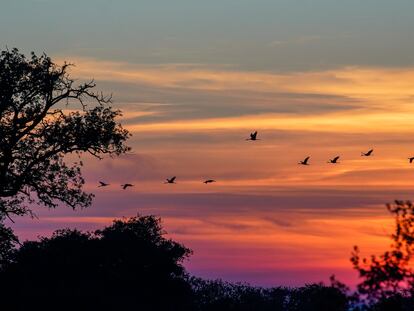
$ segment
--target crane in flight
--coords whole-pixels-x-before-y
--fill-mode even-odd
[[[258,132],[256,131],[252,133],[250,133],[250,138],[246,139],[247,140],[255,141],[258,140],[257,137]]]
[[[334,157],[334,158],[329,160],[328,163],[336,164],[340,162],[337,161],[339,160],[340,156],[338,156]]]
[[[205,180],[203,183],[207,184],[216,182],[216,181],[212,179],[207,179],[209,180]]]
[[[101,184],[97,187],[104,187],[109,186],[109,184],[101,181],[99,181],[99,184]]]
[[[166,182],[163,183],[170,184],[174,184],[175,182],[176,176],[174,176],[170,178],[166,178]]]
[[[129,187],[133,187],[134,185],[127,183],[123,184],[121,186],[123,190],[125,190]]]
[[[309,162],[310,156],[309,156],[307,157],[303,160],[298,163],[298,164],[303,165],[309,165],[308,160]]]
[[[363,152],[361,152],[361,156],[371,156],[373,152],[373,149],[370,149],[369,151],[365,153]]]

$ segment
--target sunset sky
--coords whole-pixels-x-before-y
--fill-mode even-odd
[[[356,284],[356,272],[352,271],[349,259],[353,245],[359,244],[364,255],[383,251],[388,245],[393,223],[384,206],[395,199],[414,199],[414,162],[411,166],[406,158],[414,156],[414,2],[409,0],[312,0],[184,0],[120,1],[98,0],[0,0],[0,49],[16,47],[23,52],[45,52],[60,64],[66,61],[76,64],[70,75],[80,80],[94,78],[100,91],[113,94],[114,106],[124,111],[121,122],[133,135],[129,142],[132,152],[117,159],[85,160],[86,189],[97,196],[88,210],[73,211],[66,207],[53,210],[36,208],[38,219],[16,219],[15,230],[24,239],[49,234],[57,228],[70,227],[93,229],[109,224],[112,219],[143,214],[154,214],[162,217],[168,235],[195,251],[185,266],[196,276],[248,282],[259,285],[302,285],[308,282],[327,281],[331,273],[349,284]],[[254,142],[244,140],[256,129],[260,140]],[[164,179],[176,175],[177,185],[163,185]],[[360,157],[361,152],[374,148],[372,158]],[[326,161],[340,154],[340,164],[332,165]],[[112,184],[105,189],[97,188],[98,179]],[[305,156],[311,156],[309,166],[297,165]],[[124,181],[136,186],[124,191],[119,186]],[[213,178],[217,183],[206,185],[201,181]]]

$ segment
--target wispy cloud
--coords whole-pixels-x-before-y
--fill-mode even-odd
[[[228,129],[255,127],[258,123],[263,129],[294,130],[317,130],[341,132],[368,132],[377,131],[386,132],[413,132],[413,125],[406,117],[406,113],[413,113],[414,109],[412,105],[414,73],[414,68],[401,69],[367,68],[352,67],[316,72],[279,73],[267,72],[251,72],[231,70],[229,68],[174,64],[158,66],[138,65],[80,58],[72,60],[79,66],[74,69],[74,75],[84,78],[91,77],[105,81],[106,85],[125,85],[114,95],[122,100],[129,97],[128,104],[121,105],[126,111],[125,118],[130,129],[134,131],[152,131]],[[151,107],[146,103],[159,103]]]
[[[38,232],[48,233],[64,224],[81,228],[98,228],[115,217],[130,216],[139,213],[162,215],[170,236],[176,238],[195,250],[194,259],[187,265],[194,273],[220,276],[235,280],[252,280],[252,267],[264,275],[260,282],[281,284],[305,268],[310,281],[319,281],[322,275],[337,272],[349,280],[348,257],[353,244],[358,243],[376,252],[388,244],[387,235],[390,223],[383,204],[397,198],[409,198],[414,182],[411,177],[413,167],[408,164],[407,157],[414,154],[411,141],[414,125],[406,115],[414,113],[413,96],[414,68],[398,69],[348,67],[325,71],[288,73],[243,71],[227,66],[184,65],[178,64],[155,66],[101,61],[82,58],[67,58],[77,64],[72,75],[82,79],[95,78],[104,91],[114,91],[115,107],[123,110],[122,124],[134,134],[129,143],[133,148],[132,153],[119,158],[101,161],[85,158],[86,189],[97,194],[94,206],[78,214],[60,208],[52,215],[39,211],[40,219],[37,223],[25,223],[16,229],[28,237],[31,225]],[[245,139],[253,129],[259,131],[260,141],[248,143]],[[308,155],[312,157],[310,167],[301,167],[296,163]],[[177,175],[177,185],[163,185],[164,178]],[[359,153],[370,148],[375,149],[373,158],[362,158]],[[136,186],[124,192],[118,185],[129,181]],[[326,160],[337,155],[341,156],[339,165],[328,164]],[[102,179],[112,184],[105,189],[97,188],[97,181]],[[214,185],[206,185],[201,182],[209,177],[218,180]],[[283,282],[277,277],[285,275]]]
[[[397,99],[406,98],[407,95],[412,96],[412,82],[414,78],[414,68],[405,68],[345,67],[334,70],[287,73],[247,71],[240,71],[224,66],[212,66],[193,64],[145,65],[117,62],[110,62],[84,58],[71,58],[70,61],[76,64],[74,71],[75,75],[85,78],[95,77],[97,79],[150,85],[167,88],[180,88],[210,90],[247,90],[259,92],[313,94],[318,94],[344,96],[361,99],[387,99],[392,98]]]

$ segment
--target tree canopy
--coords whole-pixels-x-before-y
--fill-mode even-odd
[[[156,310],[185,310],[191,298],[191,287],[185,280],[186,273],[181,263],[192,253],[188,248],[165,237],[159,218],[152,216],[139,216],[126,219],[116,220],[109,227],[93,232],[84,232],[66,229],[56,231],[50,238],[44,237],[37,241],[27,241],[11,255],[0,276],[0,294],[9,298],[7,303],[2,302],[2,306],[31,308],[35,302],[39,308],[56,304],[56,309],[61,309],[68,303],[73,302],[72,307],[91,306],[93,310],[119,310],[127,306],[139,309],[151,306]]]
[[[253,287],[247,284],[237,284],[216,280],[212,281],[189,276],[182,264],[193,252],[181,244],[166,238],[159,218],[152,216],[138,216],[127,219],[115,220],[111,225],[94,232],[83,232],[76,230],[64,229],[56,231],[51,237],[42,237],[36,241],[27,241],[9,253],[6,263],[0,271],[0,295],[8,298],[2,300],[2,306],[8,310],[47,309],[52,308],[62,310],[88,309],[95,310],[124,310],[231,311],[269,310],[292,311],[345,311],[348,305],[346,294],[336,286],[326,286],[321,283],[297,288],[278,287],[274,288]]]
[[[370,304],[380,300],[384,301],[393,296],[393,302],[394,304],[396,295],[407,295],[411,296],[414,291],[414,272],[412,268],[412,260],[414,253],[414,204],[410,201],[405,201],[397,200],[392,204],[387,204],[387,208],[392,215],[393,213],[395,220],[395,231],[391,236],[392,242],[390,249],[379,255],[371,255],[369,259],[361,257],[359,248],[356,245],[352,254],[351,261],[354,267],[358,272],[362,280],[358,285],[359,294],[367,299]]]
[[[68,74],[71,64],[56,65],[46,54],[38,56],[34,53],[28,58],[15,49],[0,52],[0,221],[7,217],[31,213],[27,203],[36,203],[49,207],[55,207],[61,202],[73,208],[90,206],[93,195],[83,191],[84,180],[81,173],[82,160],[68,164],[63,157],[71,153],[87,153],[99,158],[102,154],[119,155],[129,150],[125,143],[130,133],[115,121],[121,112],[110,107],[111,98],[94,91],[96,84],[92,81],[77,84]]]

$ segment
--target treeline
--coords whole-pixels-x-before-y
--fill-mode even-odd
[[[36,241],[27,241],[19,246],[13,240],[0,244],[3,251],[0,273],[1,310],[35,310],[39,309],[72,310],[194,310],[204,311],[237,310],[310,311],[381,310],[413,310],[414,301],[409,294],[388,295],[386,299],[378,299],[375,303],[367,304],[349,292],[347,287],[333,278],[329,285],[313,284],[297,288],[278,287],[272,288],[253,287],[247,284],[235,284],[217,280],[206,280],[190,276],[183,267],[183,261],[189,258],[192,252],[182,244],[166,238],[160,219],[153,216],[138,216],[132,218],[114,221],[112,225],[92,233],[66,229],[57,231],[50,237],[43,237]]]
[[[87,307],[91,310],[198,310],[202,311],[229,310],[346,310],[348,301],[346,295],[335,287],[316,284],[300,288],[268,288],[253,287],[246,284],[234,284],[218,280],[213,281],[192,277],[186,272],[181,263],[191,255],[191,250],[173,240],[165,238],[160,219],[153,216],[139,216],[128,219],[117,220],[110,226],[92,233],[66,229],[57,231],[50,237],[44,237],[36,241],[27,241],[17,248],[10,248],[4,259],[0,275],[0,291],[5,298],[2,303],[6,310],[26,310],[36,308],[54,307],[58,310],[65,308],[74,310]]]

